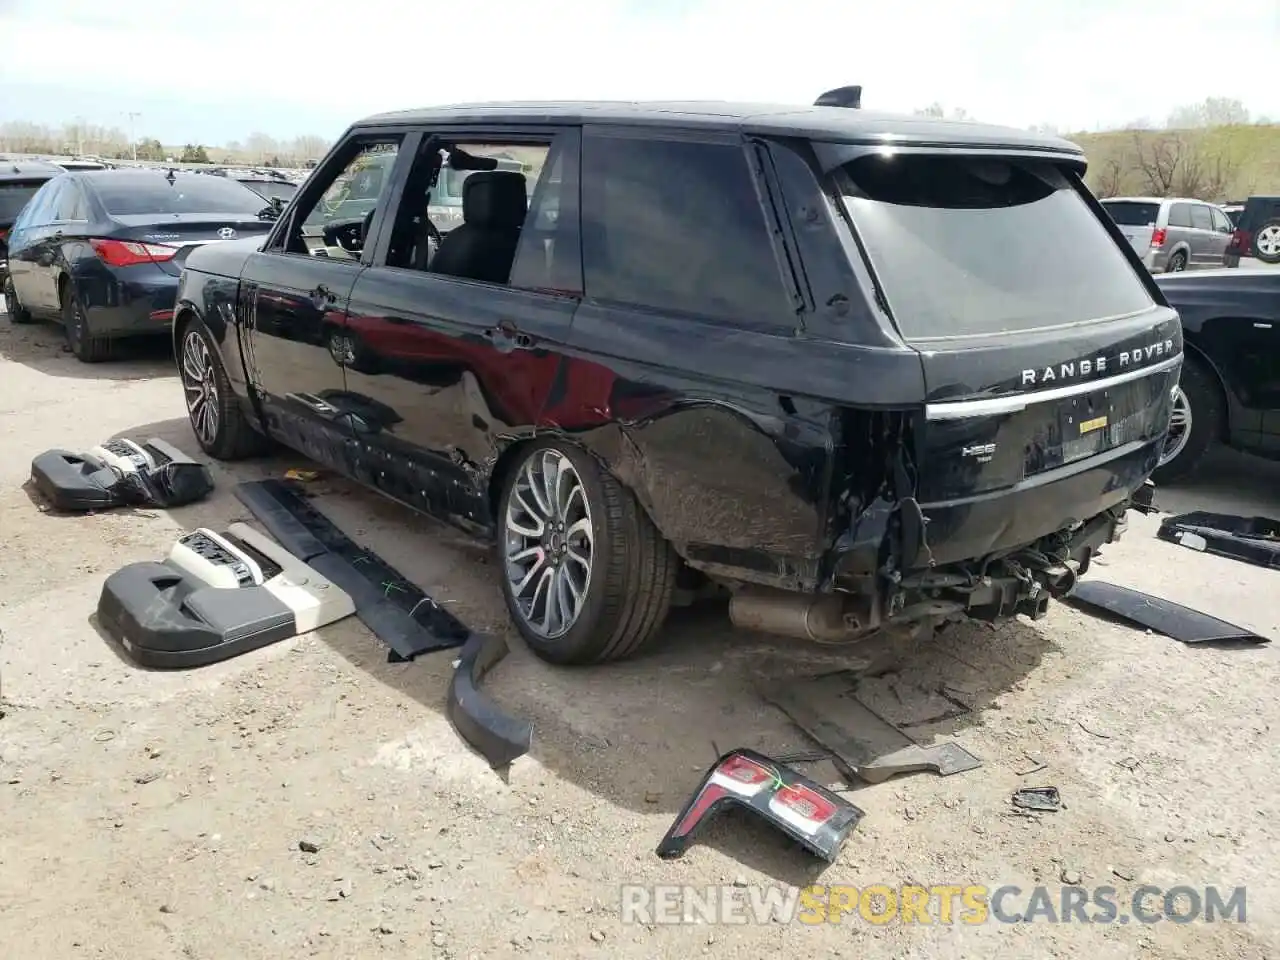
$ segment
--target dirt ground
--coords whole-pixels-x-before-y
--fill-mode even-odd
[[[0,937],[10,957],[41,958],[517,957],[756,958],[771,955],[919,958],[1143,957],[1248,960],[1280,952],[1276,727],[1280,729],[1276,647],[1203,650],[1056,606],[1042,622],[956,627],[906,656],[870,686],[883,708],[923,743],[952,737],[985,761],[983,768],[946,779],[919,773],[849,794],[867,815],[829,869],[756,822],[726,815],[680,861],[660,862],[653,849],[719,749],[798,750],[812,745],[753,691],[756,679],[855,666],[876,654],[872,644],[842,654],[733,632],[722,608],[677,613],[659,650],[634,663],[588,670],[554,669],[529,656],[506,625],[494,574],[482,551],[396,505],[340,482],[320,481],[320,506],[474,627],[503,631],[516,648],[487,681],[494,697],[535,724],[534,750],[501,779],[458,740],[443,713],[452,656],[446,652],[397,666],[355,618],[230,662],[182,674],[134,669],[96,631],[93,614],[103,577],[124,563],[161,557],[181,530],[248,518],[231,493],[234,482],[306,465],[288,456],[215,471],[219,489],[209,501],[185,509],[65,516],[45,511],[25,490],[31,456],[54,445],[78,451],[115,434],[162,437],[193,451],[172,362],[161,352],[91,368],[63,353],[58,330],[0,322],[0,626],[4,716],[0,724]],[[1125,893],[1140,885],[1248,886],[1247,923],[874,925],[856,917],[839,926],[626,926],[620,921],[620,884],[807,884],[1110,885]],[[1125,541],[1109,549],[1092,576],[1153,590],[1280,639],[1277,573],[1157,542],[1154,518],[1134,517]],[[1280,469],[1221,456],[1198,485],[1166,493],[1162,503],[1280,511]],[[1038,817],[1012,816],[1012,790],[1057,785],[1068,809]],[[969,711],[947,720],[936,689],[944,682]],[[835,773],[815,764],[805,769],[827,783]]]

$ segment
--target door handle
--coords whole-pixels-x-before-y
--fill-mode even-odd
[[[321,283],[314,288],[311,293],[311,298],[314,305],[319,309],[328,304],[332,304],[336,302],[336,295],[325,284]]]
[[[520,332],[512,320],[503,320],[498,323],[496,327],[485,329],[484,336],[500,350],[508,351],[515,348],[526,349],[532,346],[534,340],[529,336]]]

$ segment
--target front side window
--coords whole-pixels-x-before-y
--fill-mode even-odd
[[[718,319],[742,326],[794,326],[795,313],[770,236],[764,211],[742,144],[651,139],[605,133],[584,135],[582,151],[582,241],[585,294],[592,299]]]
[[[375,208],[387,185],[398,153],[401,137],[366,143],[327,187],[315,207],[310,210],[303,222],[304,228],[313,228],[334,222],[362,218]]]
[[[403,138],[398,135],[382,138],[358,138],[348,142],[333,164],[308,183],[299,203],[288,217],[282,237],[277,239],[287,252],[345,259],[359,259],[377,207],[384,200],[390,185],[391,175]]]
[[[858,158],[837,169],[832,182],[876,272],[900,332],[910,341],[1025,331],[1133,314],[1152,307],[1154,303],[1125,255],[1078,190],[1078,177],[1046,160],[910,155],[874,155]]]

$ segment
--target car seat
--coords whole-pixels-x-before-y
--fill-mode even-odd
[[[508,171],[477,171],[468,176],[463,185],[463,223],[445,235],[431,263],[431,272],[455,277],[499,284],[508,283],[527,210],[526,178],[523,173]]]

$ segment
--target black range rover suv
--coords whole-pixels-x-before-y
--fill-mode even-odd
[[[289,205],[268,237],[206,244],[185,261],[174,325],[176,354],[196,439],[211,456],[234,460],[276,439],[399,500],[494,541],[507,607],[530,647],[553,663],[591,663],[630,655],[657,633],[673,600],[706,586],[730,591],[733,620],[741,626],[825,642],[854,640],[892,622],[931,626],[950,618],[1040,615],[1121,531],[1161,453],[1182,358],[1179,318],[1081,179],[1086,159],[1074,144],[1020,130],[868,113],[850,106],[781,106],[714,103],[515,103],[446,107],[374,116],[351,126]],[[375,159],[389,168],[373,207],[347,219],[320,216]],[[436,225],[428,214],[444,181],[462,192],[462,222]]]

